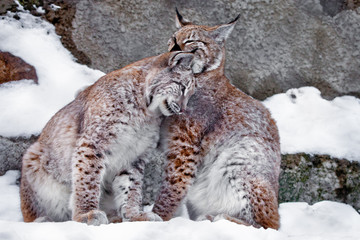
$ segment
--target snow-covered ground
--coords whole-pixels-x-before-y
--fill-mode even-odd
[[[331,202],[320,202],[312,206],[305,203],[286,203],[280,205],[281,227],[279,231],[258,229],[238,225],[224,220],[213,223],[208,221],[196,222],[188,220],[185,216],[174,219],[168,222],[145,222],[112,224],[95,227],[73,222],[57,223],[23,223],[19,205],[19,189],[15,182],[19,172],[10,170],[0,178],[0,240],[7,239],[146,239],[274,239],[360,239],[360,215],[349,205]],[[70,53],[62,46],[53,26],[25,12],[19,13],[20,21],[13,19],[9,13],[7,17],[0,18],[0,50],[9,52],[20,57],[35,67],[39,78],[39,86],[26,80],[0,85],[0,136],[13,136],[37,134],[54,113],[73,99],[76,92],[84,86],[91,84],[105,73],[101,72],[76,63]],[[360,100],[353,97],[340,97],[330,101],[322,99],[318,90],[311,87],[290,90],[286,93],[276,95],[263,102],[269,108],[277,122],[280,130],[282,152],[287,153],[303,152],[328,154],[337,157],[360,161]]]
[[[77,239],[75,240],[117,239],[126,240],[131,239],[148,240],[185,240],[201,240],[236,240],[240,239],[255,240],[271,239],[276,240],[290,239],[295,240],[338,240],[342,239],[353,240],[360,240],[360,216],[350,205],[326,201],[310,206],[306,203],[285,203],[280,205],[281,226],[279,231],[268,229],[259,229],[243,226],[224,220],[216,222],[205,221],[195,222],[188,219],[184,216],[172,219],[168,222],[138,222],[103,225],[97,227],[75,222],[53,223],[23,223],[20,210],[19,189],[15,182],[19,175],[19,171],[8,171],[5,175],[0,177],[0,188],[2,194],[0,200],[0,240],[7,240],[28,240],[56,240]]]

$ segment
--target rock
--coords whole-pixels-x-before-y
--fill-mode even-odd
[[[64,47],[68,49],[73,55],[79,63],[85,64],[91,67],[91,59],[85,54],[81,51],[79,51],[77,47],[73,41],[72,34],[73,29],[72,22],[74,18],[76,10],[76,1],[70,0],[55,0],[51,1],[44,1],[44,5],[45,13],[43,16],[44,18],[55,26],[55,30],[57,34],[61,36],[61,41]]]
[[[227,43],[227,57],[226,74],[236,86],[254,97],[262,100],[277,93],[284,92],[289,89],[308,85],[317,87],[327,99],[342,95],[360,96],[360,17],[359,0],[308,0],[304,1],[286,0],[273,1],[237,0],[233,1],[221,0],[208,1],[205,5],[201,0],[189,1],[153,1],[147,0],[125,1],[105,0],[107,1],[68,0],[56,1],[44,1],[48,4],[55,2],[64,7],[64,11],[52,12],[47,8],[46,18],[55,24],[58,34],[63,36],[63,44],[70,49],[78,61],[105,72],[110,72],[142,58],[167,51],[166,42],[176,29],[174,22],[174,8],[178,7],[183,16],[196,23],[211,25],[228,22],[240,13],[241,16]]]
[[[153,204],[155,200],[164,176],[164,162],[165,156],[162,152],[158,151],[153,151],[152,156],[150,158],[150,162],[146,165],[145,169],[145,173],[143,181],[143,205],[149,205]]]
[[[323,8],[323,12],[327,14],[332,17],[333,17],[340,12],[346,7],[346,4],[344,0],[320,0],[320,3]]]
[[[280,202],[294,202],[303,201],[312,204],[319,201],[328,200],[346,203],[352,206],[359,211],[360,209],[360,162],[350,162],[344,159],[338,159],[323,155],[312,155],[301,153],[299,154],[291,154],[283,155],[282,159],[280,179],[280,189],[279,196]]]
[[[325,98],[330,98],[341,95],[348,95],[360,96],[360,87],[359,83],[360,75],[360,61],[358,56],[360,48],[359,42],[360,38],[360,15],[359,8],[355,11],[342,11],[333,17],[329,16],[328,9],[315,0],[297,1],[282,0],[271,3],[264,2],[257,4],[249,1],[241,6],[242,17],[238,23],[236,31],[239,41],[230,42],[229,53],[229,59],[234,60],[229,65],[229,75],[237,86],[256,98],[263,99],[275,93],[283,92],[290,88],[305,86],[314,86],[321,90]]]
[[[0,5],[0,15],[4,14],[8,11],[15,11],[16,9],[17,4],[13,1],[15,0],[1,0]]]
[[[8,138],[0,136],[0,176],[4,175],[6,171],[11,170],[20,170],[21,168],[21,162],[22,156],[26,150],[37,138],[36,136],[33,136],[29,138],[21,137],[12,138]]]
[[[347,9],[355,9],[359,7],[360,7],[360,1],[358,0],[347,0],[343,1],[345,2]]]
[[[35,68],[31,65],[30,65],[20,58],[15,56],[8,52],[4,52],[0,51],[0,84],[7,82],[25,79],[31,79],[36,83],[38,83],[38,79]]]

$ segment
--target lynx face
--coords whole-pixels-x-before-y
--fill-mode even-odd
[[[176,24],[179,29],[168,41],[168,51],[174,51],[181,50],[195,53],[195,56],[193,68],[194,73],[199,73],[216,69],[223,64],[224,54],[224,49],[225,41],[233,29],[235,24],[239,17],[227,24],[210,27],[199,25],[193,25],[192,23],[185,19],[177,12]]]
[[[149,87],[148,99],[147,100],[149,110],[153,112],[158,112],[163,115],[168,116],[181,113],[181,112],[186,110],[186,106],[189,99],[193,94],[195,90],[195,81],[191,67],[194,55],[191,53],[176,52],[170,57],[168,67],[166,68],[156,75]]]

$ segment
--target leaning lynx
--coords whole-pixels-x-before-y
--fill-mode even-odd
[[[167,163],[165,175],[165,181],[160,188],[158,197],[154,206],[153,211],[165,220],[171,219],[182,200],[186,201],[190,217],[194,219],[206,219],[215,220],[224,218],[239,223],[261,227],[279,229],[278,200],[278,180],[280,169],[280,153],[278,129],[268,110],[258,101],[245,94],[232,85],[224,75],[225,49],[225,41],[232,30],[237,19],[227,24],[211,27],[195,25],[187,21],[177,11],[177,23],[180,28],[169,41],[169,51],[180,50],[195,52],[195,59],[202,59],[194,65],[196,74],[197,88],[196,92],[189,101],[187,111],[182,115],[178,115],[165,119],[167,128],[164,132],[162,141],[167,151]]]
[[[56,113],[43,130],[38,140],[28,149],[23,158],[21,185],[21,209],[25,221],[63,221],[72,219],[77,221],[95,225],[107,223],[110,217],[118,221],[122,219],[131,221],[144,220],[161,220],[156,214],[141,212],[141,182],[147,153],[156,147],[159,137],[159,130],[163,115],[168,116],[179,113],[184,110],[188,100],[194,91],[195,84],[191,66],[193,58],[193,53],[173,52],[141,60],[126,67],[108,74],[101,78],[94,84],[78,94],[75,100]]]

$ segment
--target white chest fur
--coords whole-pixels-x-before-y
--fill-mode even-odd
[[[105,159],[105,169],[106,167],[105,177],[106,179],[113,178],[115,174],[119,173],[121,170],[130,168],[132,163],[141,158],[149,151],[156,148],[157,144],[159,140],[160,122],[158,119],[153,121],[144,123],[145,124],[131,125],[122,125],[116,126],[117,130],[117,137],[110,147]],[[146,161],[148,159],[142,159]]]

